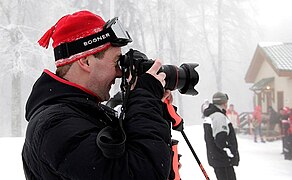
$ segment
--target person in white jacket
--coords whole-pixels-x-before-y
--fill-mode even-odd
[[[203,113],[204,121],[203,125],[205,134],[204,136],[206,144],[208,162],[210,166],[214,168],[215,173],[218,180],[236,180],[236,175],[233,166],[238,166],[239,162],[239,156],[237,140],[235,132],[232,124],[226,115],[226,111],[228,99],[227,93],[218,92],[213,95],[212,99],[212,103],[205,109]]]

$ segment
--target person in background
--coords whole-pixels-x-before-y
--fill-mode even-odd
[[[290,114],[289,113],[290,111],[288,107],[285,107],[281,108],[279,112],[280,114],[281,127],[282,143],[282,154],[286,155],[285,151],[286,152],[285,150],[287,146],[287,137],[289,133],[290,123],[289,118]]]
[[[284,158],[287,160],[292,160],[292,109],[288,107],[286,107],[288,115],[289,116],[288,119],[289,120],[288,125],[289,126],[287,130],[287,134],[285,138],[286,144],[284,151]]]
[[[268,107],[269,123],[269,127],[268,125],[269,129],[268,134],[270,140],[274,140],[274,137],[275,139],[277,135],[275,133],[275,128],[276,124],[280,124],[280,115],[274,110],[272,106],[270,106]]]
[[[291,136],[292,134],[292,108],[289,108],[288,112],[289,118],[288,116],[289,122],[289,127],[288,132]],[[288,108],[288,107],[287,106],[287,108]]]
[[[202,105],[201,104],[201,108],[202,118],[204,118],[204,110],[208,108],[210,103],[208,99],[205,99]]]
[[[85,10],[64,16],[44,34],[39,41],[40,45],[47,48],[52,37],[55,57],[56,74],[46,69],[35,83],[26,105],[26,119],[28,123],[25,141],[22,152],[23,167],[26,178],[30,180],[39,179],[46,179],[51,180],[58,179],[132,180],[136,179],[143,180],[158,180],[167,179],[170,173],[172,152],[171,147],[171,131],[169,123],[163,116],[162,100],[170,98],[170,91],[164,91],[165,79],[165,72],[158,73],[162,63],[157,59],[150,69],[139,77],[134,88],[130,91],[126,107],[125,118],[121,122],[115,115],[115,111],[100,103],[110,98],[109,92],[116,79],[122,77],[122,72],[118,64],[121,54],[121,47],[132,41],[128,34],[122,27],[117,18],[112,19],[106,23],[101,17],[91,12]]]
[[[213,95],[212,99],[212,103],[205,109],[203,113],[204,119],[203,128],[204,126],[204,136],[206,144],[208,162],[210,166],[214,168],[215,173],[218,180],[236,180],[236,175],[233,166],[238,166],[240,158],[239,157],[238,145],[236,136],[235,131],[232,124],[226,115],[227,104],[228,102],[228,97],[226,93],[218,92]]]
[[[291,111],[289,107],[285,107],[281,108],[279,112],[280,114],[280,120],[283,122],[281,123],[286,125],[284,125],[285,127],[286,128],[281,130],[283,131],[287,131],[289,129],[290,125]],[[282,127],[283,129],[283,124]]]
[[[226,114],[231,122],[234,128],[236,133],[240,132],[240,122],[238,113],[235,111],[234,106],[233,104],[230,104],[228,109],[227,110]]]
[[[257,136],[260,136],[261,142],[265,143],[265,140],[263,138],[261,126],[262,122],[262,110],[261,106],[257,105],[259,106],[256,106],[253,113],[252,114],[252,123],[254,130],[254,142],[258,143],[257,142]]]

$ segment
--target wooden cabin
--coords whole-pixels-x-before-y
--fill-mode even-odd
[[[259,43],[257,47],[252,60],[246,74],[245,79],[245,83],[252,83],[250,90],[254,92],[254,106],[258,105],[262,106],[263,113],[266,113],[268,106],[272,106],[276,111],[285,106],[292,107],[292,43]]]

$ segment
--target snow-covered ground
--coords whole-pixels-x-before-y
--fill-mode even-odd
[[[264,143],[254,143],[252,139],[249,135],[243,135],[239,134],[238,137],[239,148],[241,161],[239,166],[235,168],[238,180],[254,180],[258,179],[271,180],[292,180],[292,161],[285,160],[281,152],[281,141],[277,141]],[[24,139],[23,137],[21,138],[0,138],[0,180],[23,180],[25,179],[22,168],[21,155],[21,151]],[[173,137],[179,141],[179,152],[183,155],[181,159],[182,167],[180,171],[181,177],[184,180],[201,180],[205,179],[196,161],[184,140],[180,132],[173,132]],[[202,126],[185,126],[185,132],[201,162],[211,180],[215,180],[216,178],[212,168],[208,165],[206,157],[205,143],[203,137],[203,131]]]
[[[253,136],[240,134],[237,136],[239,147],[240,159],[239,166],[235,168],[236,175],[238,180],[279,180],[277,179],[286,180],[292,180],[292,160],[284,160],[284,156],[281,154],[282,150],[282,141],[278,141],[263,143],[253,143]],[[180,132],[175,132],[173,137],[180,140],[179,146],[179,150],[183,155],[182,160],[181,158],[182,167],[180,171],[183,180],[189,180],[196,179],[201,180],[205,179],[196,161],[184,140]],[[216,177],[214,173],[213,168],[209,166],[207,161],[205,144],[203,134],[203,126],[187,126],[184,130],[194,149],[202,164],[205,169],[211,180],[216,180]]]

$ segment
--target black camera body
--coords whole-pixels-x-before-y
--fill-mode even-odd
[[[196,63],[184,63],[179,67],[172,65],[163,65],[159,71],[159,72],[163,72],[166,74],[165,83],[166,81],[165,89],[174,90],[178,89],[181,94],[196,95],[199,93],[194,89],[199,80],[199,76],[195,68],[199,65]],[[137,50],[130,49],[126,54],[120,57],[120,65],[125,74],[128,78],[131,71],[132,76],[139,76],[146,72],[153,65],[154,61],[150,59],[144,54]]]

